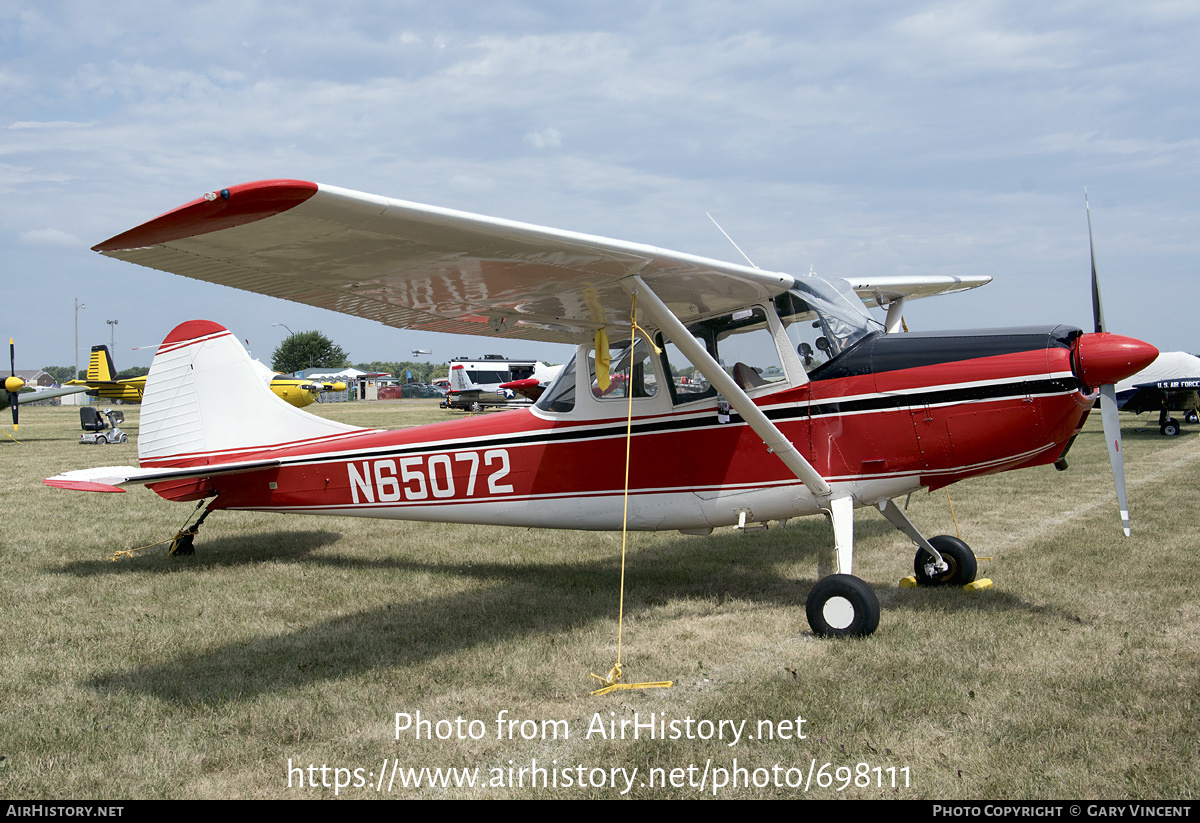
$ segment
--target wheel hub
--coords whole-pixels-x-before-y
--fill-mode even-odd
[[[822,614],[827,624],[833,629],[842,630],[850,626],[853,622],[855,615],[854,605],[845,597],[836,596],[829,599],[823,606]]]

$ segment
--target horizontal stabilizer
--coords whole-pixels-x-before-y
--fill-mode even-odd
[[[148,485],[153,483],[204,478],[220,475],[240,473],[278,466],[278,460],[259,460],[173,469],[148,469],[125,466],[111,466],[71,471],[43,480],[45,485],[79,491],[106,492],[123,492],[122,485]]]

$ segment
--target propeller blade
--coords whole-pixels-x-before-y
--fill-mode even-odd
[[[1094,325],[1094,331],[1098,333],[1105,331],[1098,278],[1096,266],[1090,214],[1090,206],[1088,202],[1087,193],[1085,187],[1085,209],[1087,216],[1089,239],[1089,247],[1091,259],[1091,280],[1092,302]]]
[[[1119,413],[1114,384],[1106,384],[1100,387],[1100,405],[1105,438],[1116,489],[1117,499],[1121,515],[1124,533],[1127,537],[1131,535],[1129,511],[1127,501]]]
[[[10,398],[14,431],[18,430],[18,422],[19,416],[18,412],[19,406],[18,397],[15,392]],[[15,371],[15,347],[14,338],[10,337],[10,374],[12,378],[16,378]],[[19,393],[19,386],[17,390]]]
[[[1099,387],[1102,422],[1125,536],[1131,536],[1130,519],[1127,499],[1118,404],[1116,399],[1115,384],[1103,382]],[[1104,333],[1105,327],[1096,264],[1089,204],[1085,187],[1085,208],[1087,215],[1091,264],[1091,282],[1094,329],[1097,334]]]

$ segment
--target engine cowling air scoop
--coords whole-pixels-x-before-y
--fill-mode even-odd
[[[1106,384],[1113,384],[1142,370],[1155,360],[1159,352],[1154,346],[1134,338],[1116,334],[1102,332],[1082,335],[1074,341],[1074,373],[1088,388],[1093,389]]]

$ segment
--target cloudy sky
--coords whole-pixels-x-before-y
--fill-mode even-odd
[[[18,369],[72,364],[76,298],[87,306],[79,312],[80,362],[115,329],[117,366],[149,365],[152,347],[178,322],[199,317],[224,323],[265,360],[290,328],[324,330],[357,361],[407,359],[412,348],[432,349],[436,360],[497,350],[494,340],[412,333],[136,267],[92,253],[90,246],[208,191],[248,180],[291,177],[730,260],[741,259],[704,215],[710,211],[759,267],[831,275],[927,273],[991,274],[995,282],[972,293],[913,303],[907,313],[910,328],[931,329],[1065,322],[1090,327],[1085,185],[1089,192],[1108,325],[1169,350],[1200,350],[1195,334],[1200,215],[1200,6],[1190,0],[1115,4],[1088,2],[568,2],[159,2],[7,0],[0,8],[0,248],[4,265],[4,333],[17,337]],[[562,361],[559,347],[504,342],[505,354]]]

